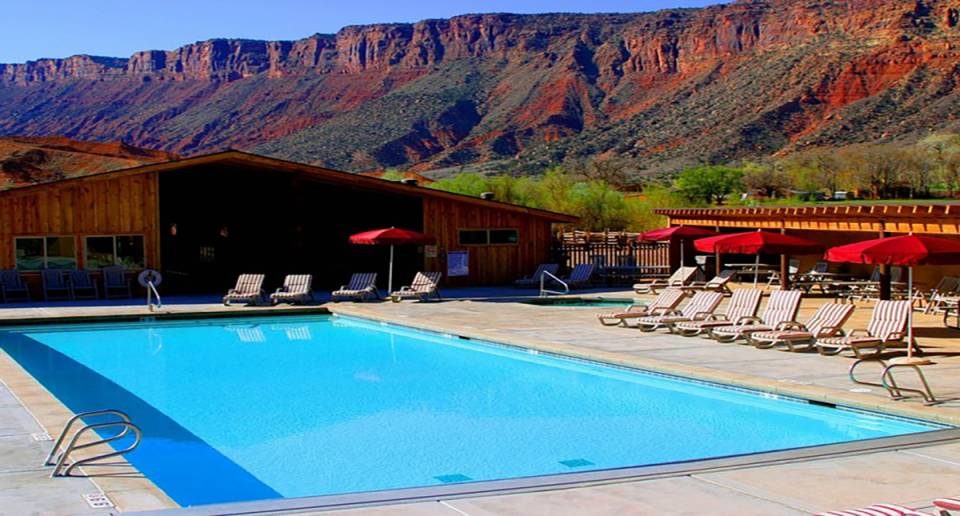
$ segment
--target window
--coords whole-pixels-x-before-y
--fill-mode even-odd
[[[141,269],[145,267],[144,237],[140,235],[120,235],[118,236],[93,236],[85,238],[85,265],[87,269],[97,269],[118,264],[128,269]]]
[[[515,229],[464,229],[459,231],[459,243],[462,245],[508,245],[517,244],[519,240],[519,232]]]
[[[57,269],[71,269],[76,267],[76,250],[74,237],[54,236],[50,237],[21,237],[15,238],[15,256],[17,270],[38,270],[46,268]]]

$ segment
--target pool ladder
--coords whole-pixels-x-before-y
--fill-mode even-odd
[[[547,271],[543,271],[540,277],[540,290],[539,297],[546,297],[550,295],[564,295],[570,293],[569,285],[565,282],[555,275]],[[551,290],[546,288],[545,283],[548,277],[558,283],[563,287],[563,291]]]
[[[51,477],[87,476],[73,474],[73,470],[81,466],[93,467],[120,466],[125,464],[114,462],[102,462],[106,459],[124,455],[136,449],[142,438],[142,433],[139,427],[132,422],[127,414],[118,410],[108,409],[80,413],[70,418],[43,463],[44,467],[53,466]],[[110,443],[126,437],[131,432],[134,437],[133,442],[123,449],[112,451],[70,461],[71,455],[74,451]],[[81,419],[97,416],[114,416],[115,420],[98,423],[86,424],[73,433],[64,449],[60,449],[75,423]],[[92,431],[115,429],[120,431],[109,437],[100,436],[89,442],[80,444],[80,438]]]

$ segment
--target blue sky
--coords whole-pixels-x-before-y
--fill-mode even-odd
[[[461,1],[421,0],[410,1],[386,0],[329,1],[307,0],[30,0],[17,0],[3,4],[4,23],[0,31],[0,63],[14,63],[45,57],[65,57],[77,54],[85,54],[126,57],[138,50],[175,48],[184,44],[217,37],[238,37],[256,39],[297,39],[316,33],[331,33],[346,25],[385,22],[406,22],[478,12],[538,13],[543,12],[631,12],[648,11],[671,7],[692,7],[722,3],[718,0],[478,0]]]

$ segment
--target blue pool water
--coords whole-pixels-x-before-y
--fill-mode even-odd
[[[926,424],[819,406],[660,376],[542,355],[511,348],[339,317],[319,316],[20,328],[0,332],[0,346],[74,412],[110,407],[124,410],[143,428],[145,440],[128,459],[181,505],[353,492],[646,465],[827,444],[934,430]]]

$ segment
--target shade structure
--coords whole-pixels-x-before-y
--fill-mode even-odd
[[[663,241],[678,237],[681,241],[680,250],[680,265],[684,267],[684,248],[683,241],[687,239],[703,238],[704,237],[715,235],[715,231],[705,229],[692,226],[688,226],[680,225],[653,230],[642,233],[637,237],[637,241]]]
[[[879,238],[831,248],[826,251],[825,257],[828,261],[883,265],[908,266],[908,298],[913,301],[913,281],[912,270],[913,266],[926,264],[937,265],[960,264],[960,241],[921,235],[908,234],[900,236]],[[912,359],[914,350],[913,327],[913,310],[911,309],[908,316],[908,357]]]
[[[429,244],[435,241],[434,237],[415,231],[392,227],[388,228],[371,230],[355,234],[349,237],[349,241],[354,244],[363,245],[390,245],[390,251],[387,293],[393,292],[392,285],[394,254],[394,246],[399,245],[414,245]]]
[[[824,247],[821,243],[807,239],[779,233],[773,233],[760,230],[751,232],[728,234],[699,239],[694,242],[695,247],[698,251],[719,254],[756,254],[754,285],[758,284],[759,254],[774,254],[797,255],[816,254],[822,252]]]

